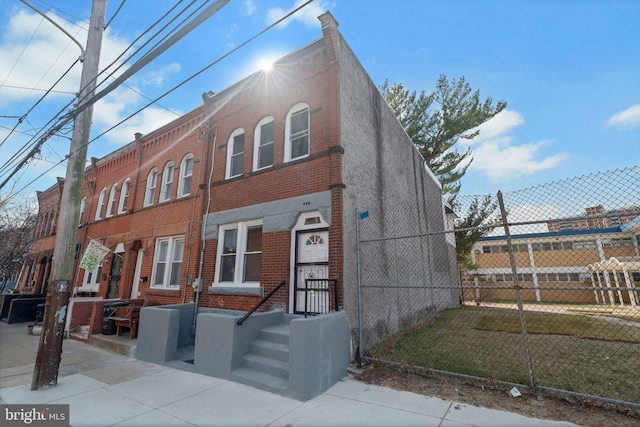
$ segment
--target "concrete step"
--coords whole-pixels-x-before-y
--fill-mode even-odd
[[[177,369],[190,372],[195,372],[195,368],[193,363],[190,363],[179,360],[173,360],[171,361],[166,363],[166,367],[167,366]]]
[[[250,353],[260,356],[265,357],[271,358],[276,360],[288,363],[289,361],[289,346],[281,343],[259,339],[250,343]]]
[[[259,356],[251,353],[244,356],[242,362],[243,367],[267,374],[287,380],[289,377],[289,363],[266,357]]]
[[[175,360],[186,362],[192,364],[194,360],[195,346],[184,346],[186,347],[182,347],[177,350]]]
[[[89,344],[107,350],[122,354],[129,357],[135,357],[136,346],[137,340],[132,340],[125,336],[95,334],[93,334],[89,340]]]
[[[260,338],[263,340],[288,345],[289,341],[290,325],[287,323],[278,325],[264,328],[260,331]]]
[[[237,382],[263,390],[282,395],[286,395],[288,387],[288,380],[261,372],[245,367],[243,367],[236,370],[231,373],[231,381]]]

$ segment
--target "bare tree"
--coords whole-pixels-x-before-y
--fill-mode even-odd
[[[2,288],[6,291],[10,286],[14,286],[24,261],[24,256],[29,252],[32,233],[35,225],[37,214],[37,205],[33,198],[20,198],[0,195],[0,243],[0,281],[2,284]]]

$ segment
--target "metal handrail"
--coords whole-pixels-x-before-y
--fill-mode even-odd
[[[237,325],[241,326],[243,322],[252,314],[259,308],[270,298],[282,287],[285,285],[286,281],[284,279],[278,286],[271,291],[264,297],[249,311],[240,319],[237,321]]]

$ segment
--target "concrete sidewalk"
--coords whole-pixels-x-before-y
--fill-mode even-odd
[[[570,426],[574,424],[528,418],[517,414],[467,405],[371,385],[347,378],[337,384],[322,395],[306,402],[302,402],[228,381],[143,362],[72,340],[65,340],[58,386],[47,390],[31,391],[30,385],[38,342],[38,336],[27,335],[27,324],[8,325],[0,321],[0,404],[69,404],[71,426],[356,426]]]

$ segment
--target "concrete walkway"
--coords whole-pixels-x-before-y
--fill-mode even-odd
[[[550,427],[573,426],[569,423],[532,419],[517,414],[467,405],[371,385],[347,378],[337,384],[322,395],[306,402],[302,402],[228,381],[143,362],[72,340],[65,340],[58,386],[45,390],[31,391],[30,386],[39,337],[27,334],[27,325],[0,323],[0,404],[70,404],[70,425],[75,426],[361,426],[546,426]]]

